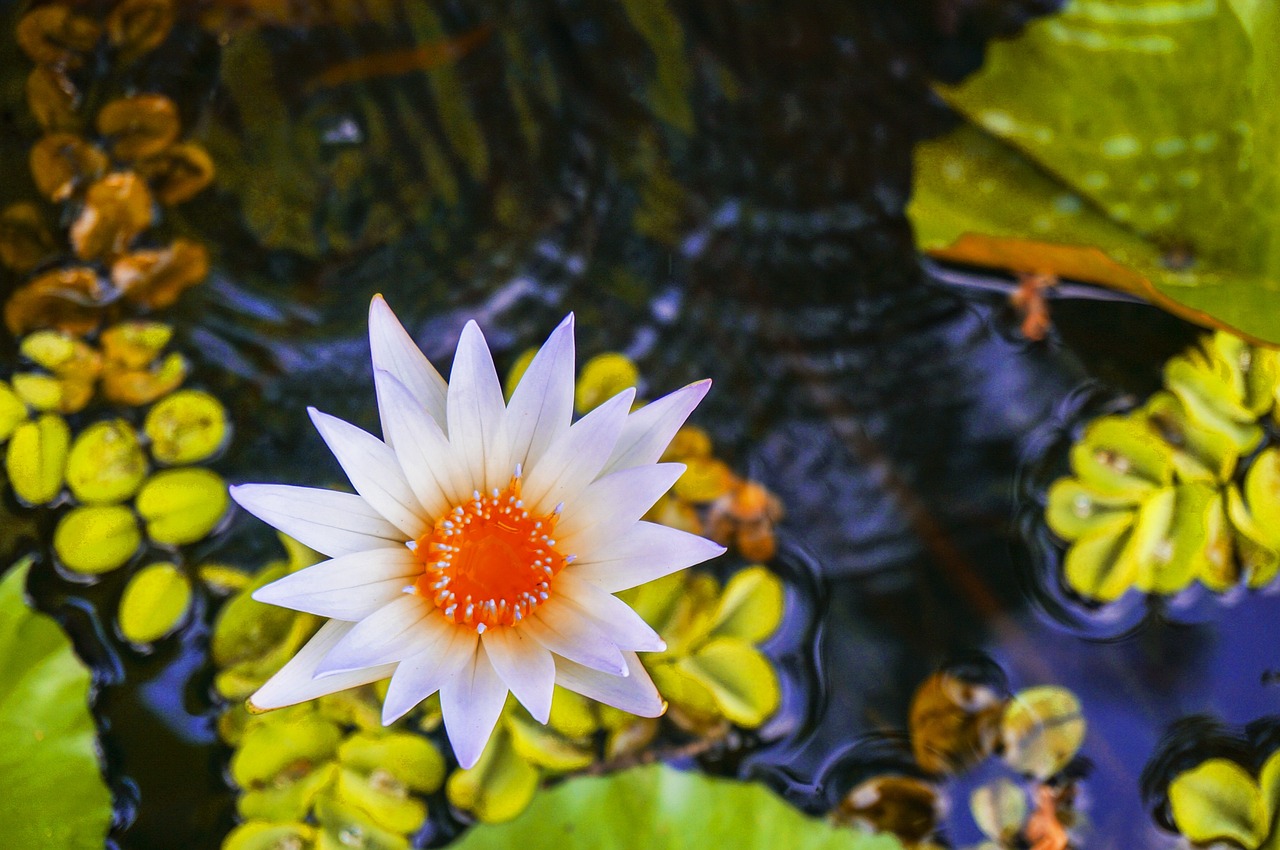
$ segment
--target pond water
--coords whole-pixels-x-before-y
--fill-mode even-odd
[[[930,87],[976,70],[985,44],[1057,5],[1046,0],[878,0],[792,4],[760,0],[679,10],[658,2],[454,0],[425,9],[389,1],[300,4],[205,0],[181,8],[171,33],[152,52],[123,68],[100,51],[81,74],[92,108],[124,91],[162,92],[177,104],[185,135],[207,147],[218,171],[211,189],[167,213],[162,228],[208,246],[210,273],[161,316],[194,366],[191,380],[229,407],[235,435],[214,468],[228,480],[335,486],[344,482],[304,412],[309,404],[377,432],[364,311],[381,291],[434,362],[446,364],[466,319],[481,320],[502,372],[574,310],[581,356],[620,350],[637,362],[651,396],[707,376],[715,387],[695,418],[739,475],[764,484],[786,506],[772,567],[787,583],[787,620],[765,648],[783,678],[783,707],[762,729],[700,759],[703,769],[761,780],[806,811],[825,813],[858,781],[884,772],[919,775],[906,736],[910,703],[921,682],[945,665],[980,666],[1009,690],[1054,683],[1078,695],[1089,727],[1077,764],[1083,847],[1128,849],[1175,843],[1154,821],[1142,777],[1176,722],[1197,714],[1241,726],[1280,708],[1270,673],[1280,662],[1267,636],[1280,611],[1277,594],[1182,595],[1164,604],[1133,596],[1099,613],[1070,598],[1057,581],[1061,551],[1041,522],[1046,486],[1066,471],[1066,448],[1089,416],[1132,406],[1160,387],[1161,366],[1202,332],[1146,305],[1058,299],[1048,340],[1027,342],[1003,293],[957,288],[922,269],[905,216],[913,144],[946,130],[952,120]],[[143,654],[122,641],[111,620],[125,571],[91,583],[45,568],[30,580],[35,602],[65,624],[100,685],[94,704],[118,815],[111,839],[120,850],[215,849],[236,822],[207,641],[221,599],[198,590],[194,615],[180,633]],[[29,67],[8,35],[0,54],[0,192],[6,202],[34,194],[25,156],[38,134],[22,93]],[[226,529],[184,552],[188,560],[260,565],[278,551],[268,528],[241,512]],[[940,783],[951,802],[941,833],[956,848],[982,841],[965,801],[987,774],[976,770]],[[423,842],[438,847],[461,827],[437,794]],[[48,566],[52,516],[5,545],[40,552]],[[10,33],[28,5],[8,4],[3,32]]]

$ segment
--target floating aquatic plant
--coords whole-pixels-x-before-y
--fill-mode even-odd
[[[25,200],[0,211],[0,262],[27,280],[10,293],[4,306],[5,323],[15,335],[42,328],[55,328],[81,335],[99,326],[103,312],[118,302],[145,309],[164,308],[207,275],[208,257],[204,246],[181,237],[161,246],[138,246],[138,241],[155,223],[156,203],[169,207],[189,200],[211,183],[215,171],[210,156],[196,143],[179,141],[181,127],[177,107],[170,99],[158,93],[133,93],[107,102],[97,114],[91,138],[79,110],[85,99],[76,81],[75,71],[104,40],[115,58],[126,63],[155,48],[167,35],[173,23],[173,6],[162,0],[127,0],[114,6],[104,22],[61,4],[43,5],[27,13],[17,25],[18,43],[36,65],[27,81],[28,105],[46,134],[30,150],[29,163],[35,188],[48,200],[65,208],[67,249],[60,251],[42,207]]]
[[[1088,424],[1070,454],[1073,475],[1056,481],[1049,490],[1045,517],[1050,528],[1069,545],[1063,563],[1063,581],[1087,600],[1112,601],[1133,588],[1145,593],[1174,595],[1196,582],[1220,592],[1242,583],[1255,588],[1272,582],[1280,559],[1274,534],[1255,518],[1275,509],[1276,491],[1266,482],[1275,462],[1273,448],[1257,455],[1244,477],[1244,496],[1238,484],[1240,460],[1256,450],[1265,437],[1264,421],[1273,408],[1280,383],[1276,353],[1249,345],[1224,332],[1217,332],[1168,362],[1164,371],[1165,388],[1132,413],[1106,415]]]
[[[531,363],[506,405],[483,335],[473,322],[461,334],[449,385],[433,368],[379,297],[370,311],[370,336],[385,441],[314,410],[313,419],[360,495],[277,485],[242,485],[232,495],[247,510],[333,559],[257,590],[254,598],[331,618],[301,652],[249,699],[257,709],[275,708],[392,676],[383,711],[388,724],[439,690],[445,726],[461,765],[475,765],[511,691],[539,722],[547,722],[555,683],[644,717],[662,713],[663,702],[634,652],[664,649],[659,636],[614,593],[713,557],[724,549],[699,537],[639,520],[684,470],[681,465],[655,462],[709,385],[697,383],[631,413],[634,390],[621,392],[571,426],[574,383],[572,320],[562,323]]]
[[[71,850],[91,850],[102,847],[112,818],[111,797],[101,775],[94,722],[88,706],[92,674],[77,657],[69,639],[53,619],[30,609],[23,596],[31,561],[23,561],[8,568],[0,579],[0,712],[0,729],[4,729],[4,747],[0,749],[0,775],[5,776],[6,790],[0,797],[0,846],[16,848],[56,847]]]
[[[1280,752],[1267,758],[1256,777],[1236,762],[1223,758],[1212,758],[1178,774],[1168,786],[1169,807],[1175,827],[1187,838],[1198,846],[1224,842],[1250,850],[1274,850],[1280,843]]]
[[[517,846],[531,850],[607,850],[638,847],[659,850],[699,847],[732,847],[744,850],[784,847],[800,850],[896,850],[902,846],[892,837],[835,828],[797,811],[761,785],[684,773],[665,766],[647,766],[600,778],[574,778],[538,796],[522,816],[508,824],[479,826],[468,832],[456,845],[462,850],[485,850]]]
[[[1019,847],[1024,840],[1034,843],[1033,833],[1041,834],[1074,822],[1074,781],[1065,774],[1084,741],[1086,724],[1078,697],[1065,688],[1049,685],[1033,686],[1007,696],[996,687],[951,670],[942,670],[926,679],[917,690],[910,709],[909,732],[912,752],[921,773],[934,775],[934,779],[896,773],[873,776],[850,789],[828,816],[834,822],[893,834],[911,847],[930,848],[942,816],[940,781],[973,768],[996,755],[1012,774],[978,789],[970,803],[974,819],[996,847]],[[1027,798],[1035,799],[1036,809],[1028,818]]]

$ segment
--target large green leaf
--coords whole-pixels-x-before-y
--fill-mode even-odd
[[[1280,81],[1280,4],[1243,0],[1071,0],[1062,13],[1035,22],[1016,40],[993,45],[983,69],[963,84],[940,92],[967,120],[957,131],[918,148],[915,193],[909,212],[924,250],[943,259],[1099,283],[1140,295],[1193,320],[1232,328],[1250,337],[1280,344],[1280,117],[1274,108]]]
[[[743,850],[901,850],[901,845],[892,836],[873,836],[835,827],[804,815],[760,785],[713,778],[655,765],[623,771],[608,777],[573,779],[537,796],[521,816],[506,824],[476,826],[457,845],[458,850],[505,850],[516,846],[523,850],[697,850],[722,847]]]
[[[0,788],[0,848],[58,848],[62,850],[101,850],[112,817],[111,798],[100,774],[94,725],[88,706],[90,674],[77,658],[67,637],[52,618],[29,609],[22,594],[30,564],[29,560],[14,567],[0,580],[0,741]]]

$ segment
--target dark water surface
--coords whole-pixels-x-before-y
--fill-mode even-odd
[[[214,271],[169,314],[202,384],[232,408],[237,435],[217,469],[229,479],[331,485],[342,478],[303,412],[308,404],[374,429],[364,306],[381,291],[435,362],[445,363],[467,318],[480,318],[503,370],[570,310],[578,312],[581,354],[620,349],[637,359],[653,393],[710,375],[716,386],[697,416],[735,466],[779,494],[787,508],[776,567],[791,584],[791,617],[770,646],[786,680],[786,700],[759,749],[709,766],[763,779],[803,808],[822,812],[862,777],[910,764],[902,736],[913,690],[943,663],[980,652],[997,663],[1013,688],[1058,683],[1080,695],[1087,720],[1086,847],[1128,849],[1168,844],[1149,816],[1139,776],[1173,722],[1201,712],[1238,725],[1280,709],[1280,690],[1261,684],[1280,651],[1259,641],[1280,613],[1276,594],[1122,603],[1106,622],[1076,609],[1054,588],[1052,550],[1035,520],[1044,486],[1063,469],[1066,441],[1085,416],[1154,391],[1163,361],[1198,331],[1145,306],[1057,301],[1049,341],[1026,343],[1001,297],[938,286],[922,273],[905,216],[913,143],[947,129],[950,119],[929,88],[978,68],[985,41],[1056,5],[1046,0],[862,0],[858,2],[674,4],[585,0],[413,4],[339,23],[332,0],[290,20],[254,19],[251,4],[194,3],[166,43],[117,82],[174,97],[192,137],[208,145],[220,169],[217,185],[166,224],[211,246]],[[96,612],[114,610],[125,571],[86,589],[44,571],[32,582],[39,604],[62,618],[99,674],[98,715],[121,816],[113,840],[127,850],[216,849],[233,821],[205,651],[212,599],[191,628],[147,658],[129,650]],[[324,76],[342,63],[472,34],[476,44],[445,69],[343,80]],[[20,92],[26,70],[5,46],[0,179],[28,194],[24,153],[34,137]],[[244,516],[204,554],[243,564],[262,563],[274,543],[264,527]],[[956,847],[980,840],[966,810],[971,778],[953,782],[946,835]],[[227,42],[200,24],[196,10],[240,9],[237,34]]]

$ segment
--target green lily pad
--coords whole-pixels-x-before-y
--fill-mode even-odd
[[[381,770],[393,776],[405,789],[424,794],[434,793],[443,783],[445,771],[444,760],[438,749],[426,737],[404,732],[388,732],[378,734],[356,733],[339,746],[338,757],[343,766],[366,775]]]
[[[159,640],[173,631],[186,616],[192,597],[192,586],[184,573],[171,563],[156,563],[143,568],[131,577],[121,597],[117,619],[120,630],[126,639],[134,643],[143,644]]]
[[[743,850],[900,850],[899,841],[888,835],[871,836],[848,829],[837,828],[799,812],[761,785],[707,777],[656,765],[622,771],[609,777],[572,779],[536,797],[524,813],[509,824],[476,826],[455,845],[460,850],[591,850],[679,850],[727,847]]]
[[[1168,792],[1173,819],[1180,832],[1193,842],[1233,841],[1246,848],[1256,848],[1268,834],[1270,827],[1270,815],[1265,805],[1259,785],[1240,765],[1226,759],[1214,758],[1178,775],[1170,784]]]
[[[13,566],[0,581],[0,726],[5,744],[0,750],[0,780],[5,790],[0,796],[0,846],[15,848],[54,847],[67,850],[102,850],[112,816],[111,797],[100,773],[95,728],[88,704],[92,676],[76,656],[69,640],[52,618],[28,608],[23,596],[30,560]]]
[[[1274,238],[1280,188],[1280,123],[1272,107],[1280,93],[1280,4],[1251,2],[1152,4],[1136,0],[1074,0],[1060,13],[1035,22],[1017,39],[991,44],[983,70],[941,94],[968,120],[959,130],[916,149],[916,183],[909,212],[922,248],[942,259],[1094,282],[1138,294],[1195,322],[1233,328],[1252,338],[1280,343],[1280,244]]]

